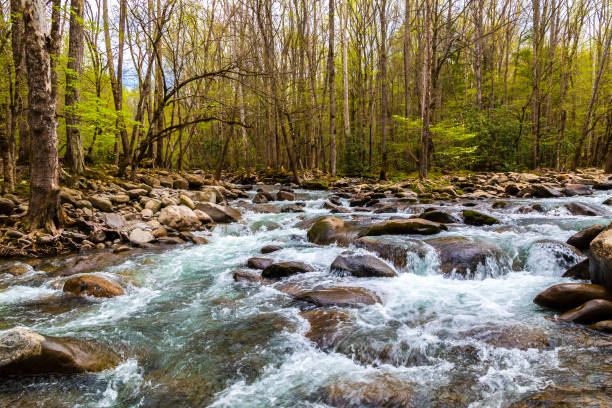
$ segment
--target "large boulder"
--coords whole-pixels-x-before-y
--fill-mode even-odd
[[[124,295],[124,290],[120,285],[106,278],[96,275],[80,275],[66,280],[63,287],[63,291],[71,293],[75,295],[86,295],[96,297],[105,297],[107,298]]]
[[[505,256],[497,247],[482,241],[469,239],[461,237],[444,237],[427,240],[426,243],[434,247],[439,256],[441,272],[446,275],[457,274],[467,278],[475,278],[478,272],[483,272],[487,275],[493,274],[487,268],[487,259],[490,259],[498,265],[504,261]],[[500,269],[508,265],[505,262]]]
[[[349,240],[349,236],[347,234],[347,230],[344,221],[337,217],[327,216],[316,221],[310,228],[307,233],[308,240],[313,243],[323,245],[334,243],[346,244]]]
[[[341,307],[355,307],[365,305],[372,305],[376,303],[381,303],[380,299],[375,292],[364,288],[356,287],[349,287],[340,286],[321,289],[317,289],[298,293],[294,296],[295,300],[311,303],[317,306],[322,307],[336,306]]]
[[[591,186],[587,185],[579,184],[566,184],[562,190],[563,194],[567,196],[588,195],[592,194],[592,191]]]
[[[580,283],[565,283],[551,286],[537,295],[533,300],[537,305],[563,311],[569,310],[579,306],[590,300],[597,299],[601,299],[612,300],[612,293],[602,286],[594,284]]]
[[[0,339],[0,377],[37,375],[44,374],[67,374],[102,371],[111,368],[119,363],[119,356],[110,349],[92,341],[87,341],[66,337],[58,337],[46,336],[22,327],[9,330]]]
[[[591,281],[612,290],[612,228],[608,228],[591,241],[589,259],[590,273]]]
[[[567,240],[567,244],[571,245],[582,251],[589,249],[591,241],[604,230],[607,228],[602,225],[594,225],[580,231],[573,235]]]
[[[476,226],[491,225],[499,223],[499,221],[495,218],[486,214],[481,213],[477,211],[471,210],[463,210],[462,214],[465,224]]]
[[[418,218],[413,218],[411,219],[393,219],[371,225],[361,236],[399,235],[409,234],[426,235],[434,235],[448,228],[443,224]]]
[[[192,209],[184,205],[171,205],[161,209],[159,217],[159,222],[162,224],[181,231],[192,229],[200,225],[200,222],[197,216]]]
[[[577,307],[562,314],[558,318],[559,321],[580,323],[587,324],[612,319],[612,301],[603,299],[594,299],[588,301],[582,305]]]
[[[276,196],[276,200],[279,201],[295,201],[295,195],[291,192],[283,190],[281,190],[277,192]]]
[[[357,277],[392,277],[397,276],[396,272],[391,267],[381,260],[374,256],[365,254],[349,253],[343,253],[334,260],[330,267],[330,271],[344,275],[349,275]]]
[[[585,259],[570,267],[563,273],[562,277],[566,278],[570,278],[580,280],[590,280],[589,259],[585,257]]]
[[[352,244],[358,248],[362,248],[375,253],[381,258],[392,262],[396,268],[403,268],[407,266],[407,255],[409,251],[413,251],[415,250],[414,246],[409,244],[406,242],[396,242],[383,238],[362,237],[352,242]]]
[[[242,270],[236,270],[231,272],[232,273],[232,277],[235,282],[250,283],[261,283],[262,279],[261,278],[258,274],[248,271]]]
[[[192,190],[197,190],[201,188],[205,183],[205,179],[203,177],[193,174],[185,174],[184,177],[187,180],[188,184],[188,188]]]
[[[414,394],[412,385],[399,378],[390,374],[371,374],[361,378],[349,377],[345,379],[337,380],[326,388],[327,397],[326,402],[333,407],[344,408],[379,407],[412,407],[423,406],[417,402],[418,398]]]
[[[533,184],[521,190],[519,193],[520,196],[524,197],[528,196],[538,198],[546,198],[559,197],[561,194],[556,190],[548,186],[540,184]]]
[[[276,280],[291,276],[297,274],[311,272],[315,270],[310,266],[300,262],[282,262],[280,263],[275,263],[270,265],[263,270],[261,276],[266,279],[271,279]]]
[[[227,223],[236,222],[240,220],[242,216],[238,210],[228,206],[224,206],[209,202],[201,202],[196,204],[196,208],[206,213],[217,223]]]

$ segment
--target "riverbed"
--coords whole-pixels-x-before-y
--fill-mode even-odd
[[[111,345],[124,359],[115,369],[95,374],[42,377],[10,381],[0,385],[0,407],[316,407],[347,406],[363,393],[376,394],[382,389],[391,390],[416,407],[505,407],[529,395],[552,386],[594,390],[612,386],[612,342],[606,336],[575,325],[557,323],[554,312],[535,305],[531,300],[549,285],[571,281],[560,275],[578,259],[571,251],[561,254],[541,242],[564,241],[576,232],[595,224],[609,225],[611,216],[573,216],[562,206],[569,201],[579,201],[609,211],[602,203],[609,195],[601,193],[586,197],[531,200],[508,199],[506,208],[492,208],[493,201],[415,204],[390,214],[355,213],[335,214],[347,220],[359,215],[374,220],[420,213],[425,207],[437,207],[456,215],[468,204],[499,219],[501,224],[481,228],[457,223],[435,237],[458,236],[487,242],[503,250],[504,258],[487,259],[475,280],[441,275],[436,252],[417,236],[393,237],[420,248],[407,254],[406,267],[396,268],[397,278],[365,278],[343,277],[330,273],[329,266],[346,248],[335,245],[319,246],[309,243],[299,224],[306,219],[330,214],[322,205],[328,193],[296,190],[296,201],[305,204],[303,213],[263,214],[244,209],[242,222],[218,226],[207,236],[207,245],[187,245],[161,251],[142,251],[125,257],[124,261],[98,272],[118,277],[127,289],[125,296],[85,302],[62,300],[61,279],[50,277],[48,270],[61,268],[72,258],[61,258],[28,265],[29,271],[21,276],[0,278],[0,334],[14,326],[24,326],[47,335],[92,338]],[[263,256],[279,261],[302,261],[316,270],[282,282],[304,289],[337,285],[363,287],[376,292],[382,303],[347,310],[347,322],[333,343],[324,348],[306,337],[311,325],[299,314],[307,308],[278,286],[235,283],[230,272],[244,267],[265,245],[279,245],[283,249]],[[545,212],[519,213],[519,208],[537,201]]]

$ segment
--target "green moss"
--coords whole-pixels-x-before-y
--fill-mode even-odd
[[[463,214],[464,222],[469,225],[479,226],[486,225],[492,225],[500,222],[495,218],[490,216],[473,210],[465,210],[461,213]]]
[[[326,190],[329,188],[329,184],[327,182],[321,181],[306,181],[302,183],[302,187],[306,189],[313,190]]]

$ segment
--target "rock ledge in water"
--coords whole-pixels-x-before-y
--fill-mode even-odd
[[[53,373],[65,374],[102,371],[116,365],[119,361],[118,355],[93,342],[84,341],[66,337],[56,337],[46,336],[25,328],[15,328],[4,334],[0,340],[0,377],[16,375],[29,375]]]
[[[336,258],[330,266],[330,270],[345,275],[351,275],[357,277],[394,277],[398,275],[396,273],[391,267],[381,260],[374,256],[370,255],[347,253],[343,253]]]
[[[534,299],[534,303],[540,306],[558,310],[567,310],[572,309],[581,305],[588,301],[595,299],[605,299],[612,300],[612,293],[602,286],[594,284],[580,283],[565,283],[551,286],[537,295]]]
[[[310,266],[300,262],[282,262],[280,263],[275,263],[270,265],[263,270],[261,276],[266,279],[280,279],[291,276],[296,274],[310,272],[315,270]]]

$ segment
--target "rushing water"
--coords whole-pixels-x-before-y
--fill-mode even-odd
[[[460,236],[483,240],[502,249],[509,257],[504,261],[488,260],[484,273],[488,278],[473,280],[448,278],[439,274],[437,258],[432,250],[409,253],[407,265],[396,278],[341,278],[329,274],[329,265],[345,248],[309,244],[305,238],[306,231],[295,226],[304,219],[329,213],[321,207],[326,195],[298,190],[298,199],[306,203],[305,214],[262,214],[245,211],[242,223],[216,226],[207,245],[179,247],[162,252],[132,254],[124,262],[99,272],[117,275],[128,289],[124,296],[98,301],[65,300],[61,296],[61,279],[49,277],[49,267],[62,267],[69,258],[34,265],[24,276],[0,279],[0,333],[15,326],[25,326],[45,334],[99,339],[113,346],[124,358],[122,365],[106,372],[68,377],[47,377],[11,381],[0,386],[0,406],[25,407],[328,407],[330,387],[341,383],[358,390],[372,384],[410,389],[414,406],[449,407],[504,407],[528,394],[551,385],[595,387],[611,379],[609,344],[604,336],[576,326],[557,324],[553,313],[532,303],[533,296],[552,284],[568,281],[560,276],[568,265],[540,240],[564,241],[579,229],[612,221],[606,217],[573,217],[561,206],[572,199],[600,206],[607,196],[539,200],[547,213],[517,214],[517,208],[533,201],[511,199],[505,209],[491,209],[491,202],[481,201],[477,207],[499,218],[503,224],[490,227],[453,226],[439,236]],[[350,310],[350,327],[333,349],[323,350],[305,337],[310,324],[299,315],[302,306],[274,287],[234,283],[230,271],[244,268],[247,259],[258,255],[262,246],[278,244],[284,249],[264,256],[280,261],[300,261],[312,265],[317,271],[289,279],[302,288],[339,283],[376,290],[383,303]],[[464,208],[460,203],[443,207],[454,214]],[[418,213],[423,205],[406,208],[407,214]],[[378,220],[398,214],[367,214]],[[356,214],[341,214],[348,219]]]

